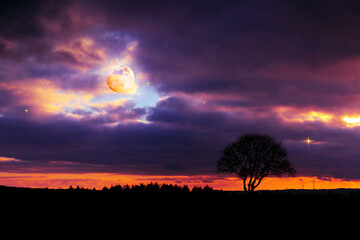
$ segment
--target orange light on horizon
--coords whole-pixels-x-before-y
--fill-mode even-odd
[[[0,175],[0,185],[19,187],[46,188],[60,188],[67,189],[70,185],[90,188],[102,189],[104,186],[109,187],[117,185],[131,185],[143,183],[146,184],[152,182],[182,185],[186,185],[190,187],[199,186],[204,186],[208,185],[215,189],[233,191],[242,191],[242,180],[234,176],[212,175],[176,176],[172,176],[160,175],[156,176],[148,175],[127,175],[111,173],[83,173],[79,174],[71,173],[14,173],[2,172]],[[347,180],[336,178],[298,177],[269,177],[264,179],[256,190],[274,190],[297,189],[325,189],[348,188],[360,188],[360,180]]]

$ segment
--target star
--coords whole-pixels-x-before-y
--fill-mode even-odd
[[[310,143],[313,141],[311,140],[310,140],[309,136],[306,141],[308,145],[308,149],[309,151]]]
[[[25,111],[26,114],[28,111],[28,109],[26,107],[24,111]]]

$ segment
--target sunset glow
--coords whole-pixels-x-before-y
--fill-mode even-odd
[[[97,173],[75,174],[66,173],[62,174],[32,173],[21,174],[17,173],[2,173],[0,179],[3,185],[22,187],[45,188],[59,188],[66,189],[70,186],[76,187],[77,186],[90,189],[94,188],[99,190],[106,186],[107,187],[118,185],[129,185],[155,183],[155,182],[160,184],[164,183],[169,184],[186,185],[190,187],[199,186],[211,186],[215,189],[220,190],[226,190],[233,191],[242,189],[242,183],[238,178],[233,177],[206,175],[182,176],[176,176],[158,175],[154,176],[148,175],[130,175],[110,173]],[[360,180],[348,180],[332,178],[301,177],[291,178],[274,178],[270,177],[265,179],[263,183],[259,186],[259,190],[274,190],[297,189],[326,189],[349,188],[360,188]]]

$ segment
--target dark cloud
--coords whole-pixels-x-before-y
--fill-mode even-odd
[[[37,21],[37,15],[41,9],[41,1],[3,1],[2,6],[0,12],[0,32],[2,37],[6,37],[10,39],[15,39],[24,37],[29,38],[36,38],[42,36],[43,32]]]
[[[52,161],[92,164],[97,166],[89,166],[86,171],[101,171],[105,169],[117,172],[128,171],[132,173],[164,173],[165,169],[180,170],[185,166],[200,165],[195,168],[190,167],[189,173],[201,171],[200,167],[208,168],[213,166],[207,166],[206,161],[209,157],[209,153],[203,152],[206,143],[214,140],[206,140],[206,134],[200,134],[184,129],[163,127],[156,125],[135,124],[127,125],[120,125],[114,128],[107,128],[97,129],[90,125],[63,120],[54,121],[50,124],[41,124],[13,119],[1,118],[1,154],[27,161],[32,161],[35,165]],[[75,169],[67,171],[78,171]]]
[[[225,113],[219,112],[203,111],[199,111],[195,108],[191,107],[188,103],[180,98],[176,98],[172,97],[164,100],[157,104],[157,106],[151,110],[147,118],[148,121],[161,123],[165,124],[169,124],[173,126],[184,127],[191,129],[197,129],[199,130],[203,128],[208,129],[215,127],[219,130],[225,128],[221,125],[226,122],[228,117]]]
[[[10,108],[15,105],[16,99],[12,94],[10,91],[4,90],[0,90],[0,109],[5,110],[5,109]]]

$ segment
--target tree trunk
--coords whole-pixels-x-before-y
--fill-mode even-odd
[[[248,192],[248,190],[246,186],[246,178],[244,178],[243,181],[243,187],[245,192]]]
[[[262,178],[254,178],[256,179],[250,178],[250,179],[248,183],[246,183],[246,179],[247,178],[243,179],[243,187],[245,192],[254,192],[255,188],[261,183]]]

